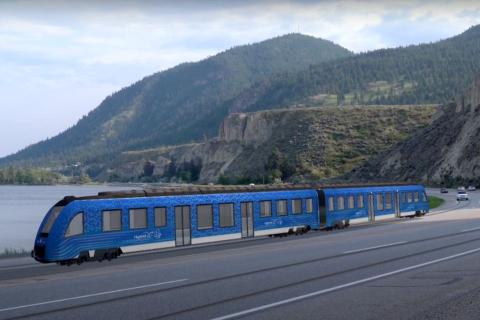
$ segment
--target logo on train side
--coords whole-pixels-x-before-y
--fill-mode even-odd
[[[160,239],[161,237],[161,232],[157,230],[153,231],[147,231],[140,234],[134,235],[134,239],[137,240],[145,240],[156,239]]]
[[[265,222],[265,225],[283,225],[284,220],[277,218],[275,218],[268,222]]]

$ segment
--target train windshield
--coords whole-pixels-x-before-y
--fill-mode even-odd
[[[60,213],[64,207],[62,206],[55,206],[52,210],[52,211],[47,220],[41,232],[43,234],[48,235],[53,225]]]

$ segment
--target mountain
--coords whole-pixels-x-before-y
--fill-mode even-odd
[[[282,108],[294,106],[369,104],[405,104],[444,103],[453,99],[468,86],[480,69],[480,26],[475,26],[457,36],[438,42],[391,49],[383,49],[356,55],[351,57],[318,64],[296,74],[282,74],[260,81],[229,102],[231,112],[245,112],[275,108]]]
[[[134,84],[115,93],[108,97],[94,110],[84,117],[74,126],[52,138],[33,145],[13,155],[0,159],[0,164],[37,165],[61,165],[66,163],[87,162],[92,159],[100,157],[109,158],[122,150],[180,143],[201,139],[215,134],[218,126],[229,111],[225,104],[256,82],[268,78],[277,73],[294,73],[304,70],[310,65],[345,57],[352,56],[351,52],[329,41],[299,34],[290,34],[254,44],[236,47],[196,63],[185,63],[168,70],[151,75]]]
[[[432,117],[436,110],[437,106],[359,106],[351,107],[301,108],[230,114],[220,125],[218,137],[205,142],[124,152],[107,163],[97,176],[99,181],[167,181],[241,183],[254,182],[270,182],[277,177],[286,180],[314,180],[334,177],[345,173],[356,167],[431,123]]]
[[[431,125],[419,131],[411,137],[352,172],[348,177],[353,180],[392,180],[423,181],[429,183],[451,186],[462,184],[480,185],[480,76],[473,83],[465,93],[457,98],[454,102],[444,105],[441,111]]]
[[[314,107],[360,105],[375,105],[444,104],[455,99],[480,71],[480,26],[476,26],[455,37],[432,43],[389,49],[384,49],[354,55],[347,50],[327,41],[297,34],[292,34],[251,45],[237,47],[196,63],[189,63],[152,75],[106,98],[101,105],[82,119],[73,127],[53,138],[31,146],[15,154],[0,160],[0,166],[13,165],[48,166],[55,168],[65,168],[66,164],[81,162],[91,177],[105,176],[105,169],[116,157],[123,157],[124,151],[141,152],[146,149],[203,141],[214,135],[224,118],[235,113],[248,113],[263,110]],[[310,137],[308,130],[303,127],[294,135]],[[397,122],[403,115],[392,113],[392,121]],[[334,171],[340,174],[346,167],[340,170],[334,167]],[[365,154],[365,160],[376,153]],[[364,126],[365,122],[358,122],[358,126]],[[248,161],[254,158],[243,158]]]

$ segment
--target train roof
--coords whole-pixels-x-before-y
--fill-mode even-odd
[[[375,185],[371,186],[355,187],[333,188],[327,188],[323,189],[327,194],[346,193],[355,192],[361,189],[359,188],[365,189],[369,192],[380,192],[384,191],[388,192],[391,191],[399,191],[418,190],[424,187],[419,184],[397,184],[388,186],[382,185]]]
[[[389,182],[385,183],[375,183],[353,184],[343,183],[345,184],[323,184],[319,183],[297,184],[283,184],[261,185],[231,185],[227,186],[215,185],[195,185],[175,187],[148,188],[139,190],[111,191],[103,192],[99,192],[98,195],[77,197],[75,196],[67,196],[56,204],[58,206],[64,206],[73,201],[78,200],[92,200],[101,199],[124,198],[150,197],[163,196],[188,195],[205,194],[228,193],[256,192],[273,191],[280,191],[314,189],[352,188],[367,187],[405,186],[410,185],[414,185],[413,183],[399,182]]]

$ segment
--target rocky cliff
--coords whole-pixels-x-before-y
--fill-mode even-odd
[[[480,183],[480,78],[477,78],[471,86],[456,101],[442,107],[440,112],[431,125],[420,131],[391,150],[387,151],[352,173],[349,177],[355,180],[361,179],[366,180],[378,179],[385,180],[402,180],[423,181],[429,183],[451,185],[463,183]]]
[[[306,108],[277,110],[248,113],[238,113],[230,115],[220,125],[218,137],[204,142],[171,147],[125,152],[107,166],[99,176],[104,179],[130,180],[147,175],[157,178],[165,178],[177,180],[196,180],[202,182],[217,182],[220,177],[227,178],[236,183],[239,179],[256,180],[279,178],[323,179],[340,175],[357,166],[429,124],[436,109],[436,106],[362,106],[358,107]]]

